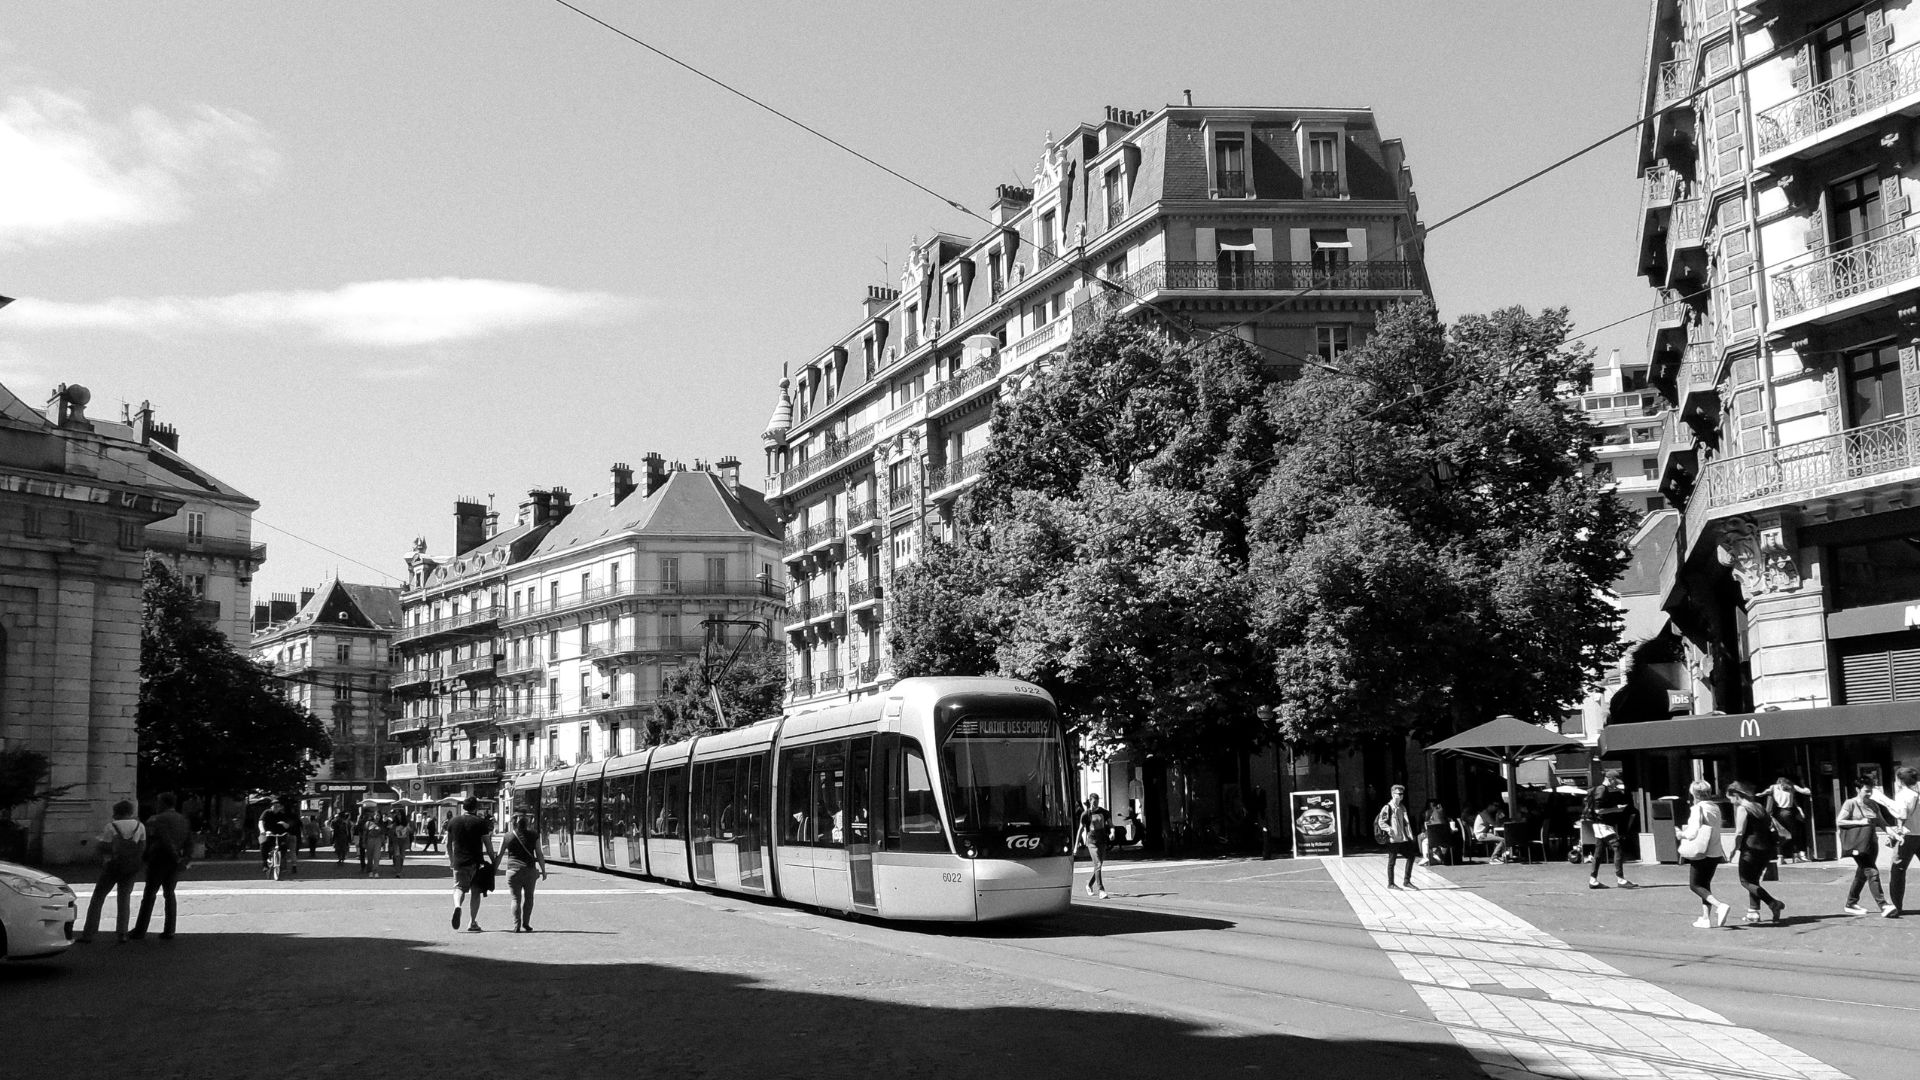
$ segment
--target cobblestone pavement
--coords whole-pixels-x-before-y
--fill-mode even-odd
[[[297,1077],[430,1070],[518,1076],[827,1077],[1412,1077],[1627,1076],[1893,1078],[1913,1059],[1915,921],[1816,919],[1831,871],[1790,870],[1781,891],[1804,921],[1746,931],[1691,931],[1691,899],[1664,868],[1642,868],[1648,889],[1589,892],[1577,867],[1468,867],[1419,874],[1419,893],[1385,893],[1382,859],[1110,862],[1108,902],[1078,898],[1070,915],[1032,924],[975,928],[888,926],[605,875],[559,869],[542,889],[533,935],[452,932],[445,866],[430,860],[377,880],[311,860],[298,880],[266,882],[252,863],[200,864],[183,888],[179,939],[76,948],[56,961],[0,968],[0,1022],[9,1074],[54,1075]],[[482,925],[505,928],[504,895],[482,910]]]

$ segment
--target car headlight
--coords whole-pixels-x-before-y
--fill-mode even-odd
[[[23,896],[42,898],[58,898],[61,894],[59,888],[21,875],[0,872],[0,884]]]

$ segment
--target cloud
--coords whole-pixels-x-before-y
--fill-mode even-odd
[[[278,171],[279,159],[261,125],[243,114],[200,105],[175,118],[148,106],[133,108],[124,118],[101,118],[82,100],[43,87],[10,90],[0,103],[0,249],[40,245],[120,229],[167,223],[185,218],[194,199],[210,190],[257,190]]]
[[[568,291],[535,284],[482,279],[436,278],[351,283],[332,290],[264,291],[217,297],[116,298],[95,302],[70,303],[22,298],[5,312],[4,327],[11,330],[48,331],[108,329],[153,334],[235,331],[270,334],[294,331],[336,343],[380,347],[401,347],[470,340],[508,332],[561,324],[603,322],[629,317],[640,307],[636,301],[601,292]]]

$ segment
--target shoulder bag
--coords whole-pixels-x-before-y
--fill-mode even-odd
[[[1840,826],[1839,845],[1844,854],[1850,857],[1874,850],[1877,845],[1876,828],[1873,822],[1879,819],[1878,809],[1855,798],[1842,806],[1841,817],[1860,817],[1868,819],[1868,824]]]
[[[1687,831],[1681,835],[1677,854],[1682,861],[1691,861],[1705,857],[1709,851],[1711,830],[1704,822],[1696,804],[1685,827]]]

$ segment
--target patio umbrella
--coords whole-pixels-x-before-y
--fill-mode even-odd
[[[1520,762],[1553,756],[1565,751],[1586,749],[1582,742],[1550,731],[1507,714],[1502,714],[1491,721],[1428,747],[1428,753],[1448,752],[1500,765],[1506,778],[1509,815],[1517,812],[1517,767]]]

